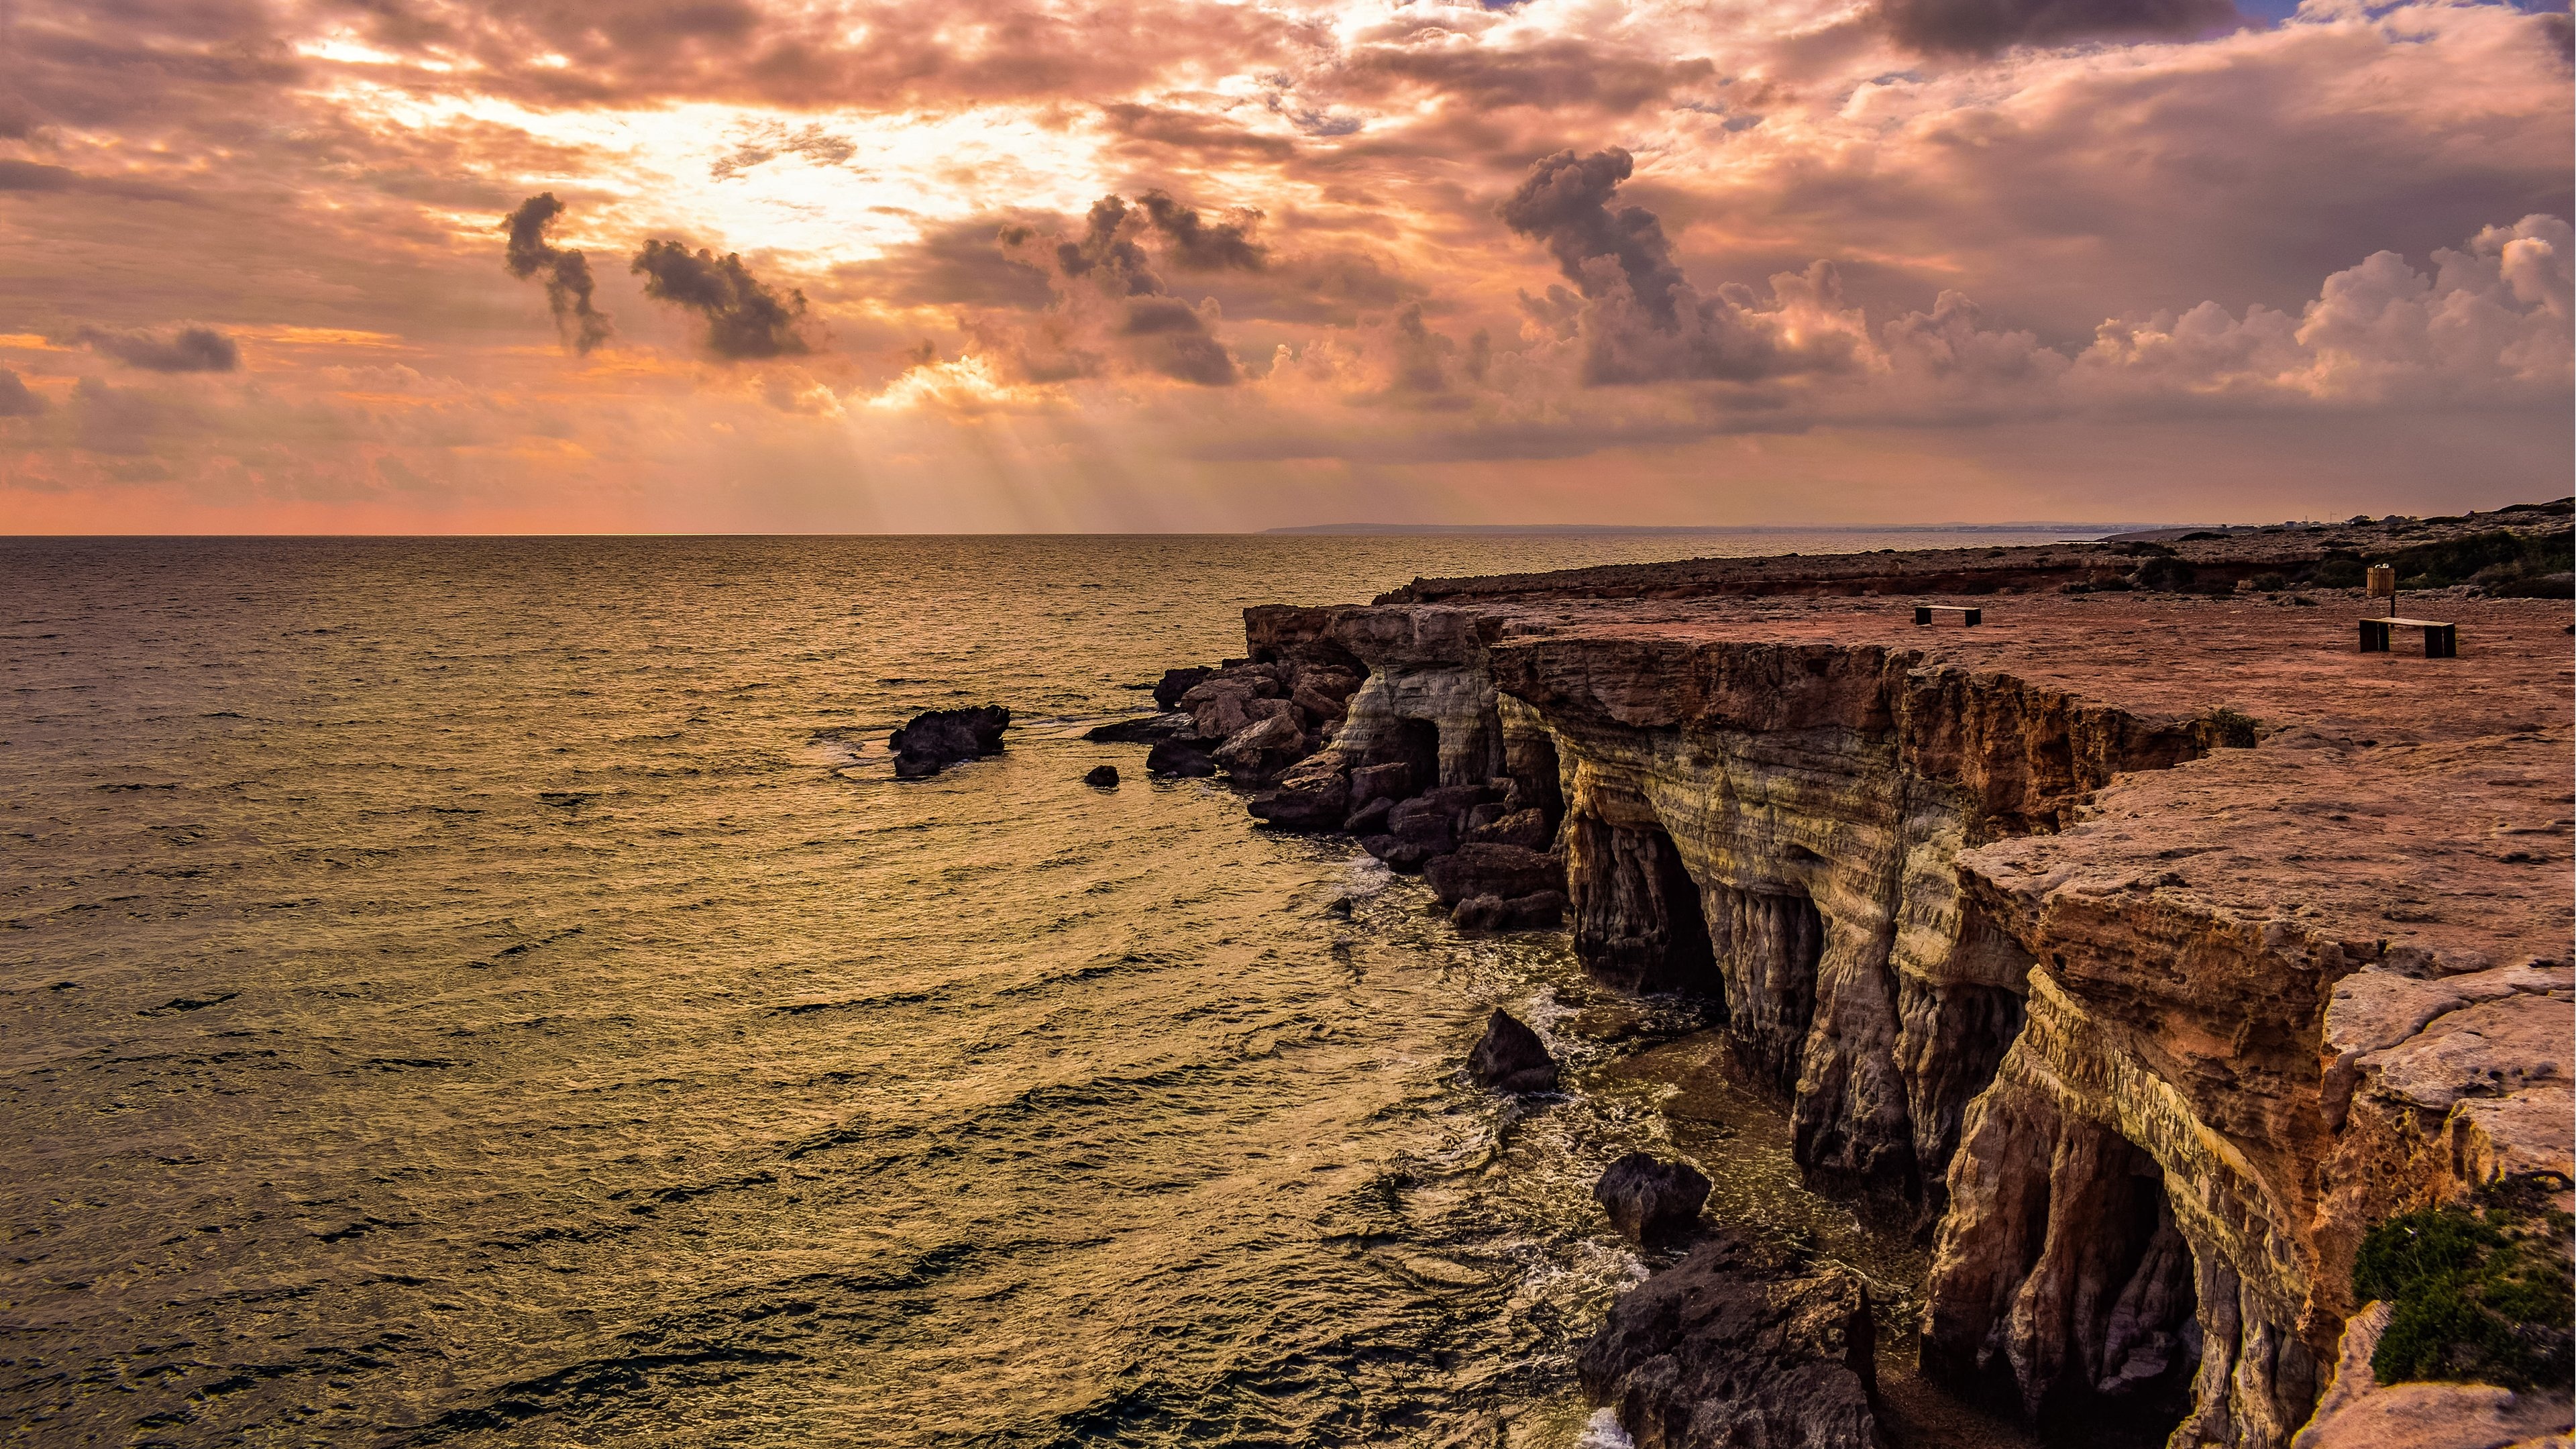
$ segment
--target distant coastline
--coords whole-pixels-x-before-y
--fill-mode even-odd
[[[1403,536],[1464,535],[1656,535],[1871,533],[2015,533],[2052,532],[2093,535],[2146,531],[2209,529],[2217,532],[2231,526],[2158,522],[2067,522],[2043,520],[1984,524],[1961,523],[1806,525],[1669,525],[1663,526],[1596,524],[1406,524],[1354,522],[1270,528],[1261,531],[1264,536],[1374,535]]]

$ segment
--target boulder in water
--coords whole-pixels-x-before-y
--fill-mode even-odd
[[[1167,739],[1198,740],[1195,717],[1187,712],[1171,712],[1160,714],[1138,716],[1093,727],[1082,736],[1087,741],[1109,743],[1158,743]]]
[[[1339,827],[1348,814],[1348,792],[1344,758],[1337,751],[1327,749],[1300,761],[1279,775],[1272,790],[1251,800],[1249,813],[1277,828],[1328,832]]]
[[[1152,746],[1147,755],[1146,764],[1149,775],[1191,778],[1213,776],[1216,772],[1216,764],[1208,751],[1196,743],[1177,740],[1167,740]]]
[[[1866,1291],[1856,1276],[1838,1268],[1805,1264],[1726,1229],[1700,1242],[1683,1261],[1623,1295],[1577,1361],[1578,1379],[1591,1401],[1610,1406],[1639,1449],[1675,1449],[1706,1445],[1796,1446],[1800,1449],[1873,1449],[1882,1442],[1874,1411],[1873,1329]]]
[[[1394,802],[1383,796],[1378,796],[1357,807],[1344,821],[1341,828],[1346,833],[1356,836],[1387,834],[1385,822]]]
[[[1710,1181],[1688,1163],[1663,1161],[1641,1150],[1620,1158],[1607,1169],[1593,1191],[1619,1233],[1637,1242],[1686,1231],[1697,1223],[1700,1209],[1711,1189]]]
[[[1472,1051],[1467,1061],[1468,1074],[1481,1085],[1517,1094],[1553,1091],[1558,1083],[1558,1067],[1535,1032],[1498,1007],[1492,1014],[1485,1034]]]
[[[1095,767],[1084,775],[1084,784],[1101,788],[1116,788],[1120,782],[1120,775],[1115,766],[1104,764]]]
[[[1306,740],[1290,715],[1284,710],[1247,725],[1226,738],[1212,754],[1217,764],[1233,777],[1254,782],[1266,781],[1306,752]]]
[[[1166,711],[1179,709],[1182,696],[1217,671],[1208,667],[1169,668],[1158,683],[1153,686],[1153,696],[1158,707]]]
[[[964,760],[1002,751],[1002,737],[1011,719],[1008,708],[987,705],[975,708],[926,711],[891,733],[889,741],[895,755],[895,770],[898,778],[923,778]]]
[[[1474,894],[1516,899],[1544,892],[1561,892],[1565,885],[1563,865],[1559,858],[1520,846],[1474,841],[1427,864],[1424,874],[1443,904],[1452,906]]]
[[[1550,890],[1511,899],[1491,894],[1471,895],[1459,901],[1452,914],[1453,921],[1462,929],[1485,931],[1552,929],[1560,924],[1567,901],[1562,893]]]

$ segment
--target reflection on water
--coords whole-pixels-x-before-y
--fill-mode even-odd
[[[1668,1128],[1638,1091],[1515,1105],[1462,1086],[1455,1067],[1491,1003],[1553,1019],[1553,988],[1577,979],[1561,935],[1468,941],[1345,845],[1259,833],[1220,786],[1143,781],[1137,750],[1079,740],[1168,664],[1239,653],[1244,603],[1360,598],[1410,577],[1676,555],[1935,542],[1759,536],[1737,542],[1635,538],[20,542],[1,545],[8,780],[0,845],[0,1209],[0,1424],[50,1443],[1443,1443],[1572,1445],[1588,1417],[1569,1395],[1570,1353],[1637,1261],[1608,1236],[1587,1195],[1602,1164]],[[1016,711],[1009,753],[916,785],[892,781],[882,732],[915,708],[994,700]],[[1559,1033],[1579,1067],[1634,1049]],[[1116,792],[1078,783],[1103,761],[1129,775]]]

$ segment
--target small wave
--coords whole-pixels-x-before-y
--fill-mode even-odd
[[[1586,1421],[1582,1433],[1571,1449],[1636,1449],[1635,1442],[1620,1425],[1614,1410],[1604,1408],[1594,1411]]]

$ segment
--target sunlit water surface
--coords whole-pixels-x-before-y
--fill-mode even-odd
[[[1240,653],[1243,605],[1358,600],[1412,577],[1708,554],[1932,546],[1945,538],[1876,536],[1,542],[0,845],[0,1426],[41,1444],[1571,1444],[1584,1432],[1570,1358],[1636,1263],[1587,1196],[1608,1159],[1669,1134],[1648,1093],[1605,1090],[1516,1105],[1463,1084],[1458,1064],[1493,1004],[1561,1025],[1553,988],[1578,977],[1561,934],[1466,940],[1347,844],[1258,832],[1222,786],[1143,779],[1139,749],[1081,741],[1167,665]],[[918,784],[893,781],[882,732],[919,708],[993,700],[1016,712],[1008,753]],[[1560,1054],[1596,1067],[1612,1049],[1559,1031]],[[1100,762],[1127,772],[1114,792],[1079,783]]]

